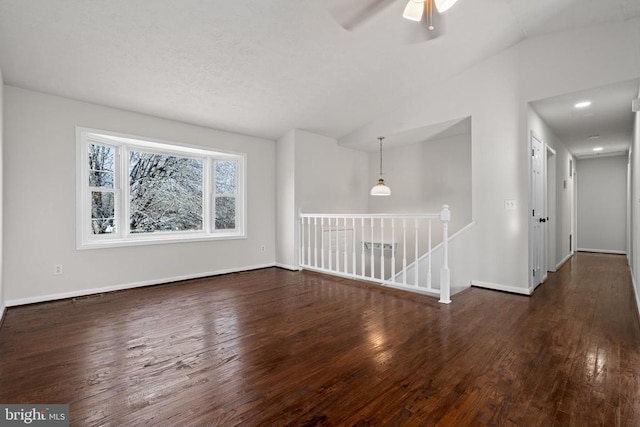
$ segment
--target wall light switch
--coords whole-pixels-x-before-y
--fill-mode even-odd
[[[516,200],[510,199],[504,201],[504,206],[505,210],[516,210]]]

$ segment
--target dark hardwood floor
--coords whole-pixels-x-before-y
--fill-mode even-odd
[[[371,426],[431,425],[454,426],[640,426],[640,329],[628,270],[624,256],[579,253],[528,297],[474,288],[454,296],[452,305],[442,305],[432,298],[308,272],[295,273],[275,268],[107,294],[100,296],[10,308],[0,331],[0,403],[70,403],[72,426],[296,425]]]

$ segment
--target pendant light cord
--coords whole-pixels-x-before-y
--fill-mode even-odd
[[[382,154],[382,141],[386,138],[382,137],[378,137],[378,138],[380,142],[380,178],[382,175],[382,161],[383,163]]]
[[[428,0],[428,14],[429,12],[428,21],[428,29],[430,30],[434,30],[433,21],[433,6],[434,8],[433,0]]]

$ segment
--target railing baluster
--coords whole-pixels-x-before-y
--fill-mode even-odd
[[[415,282],[415,286],[419,288],[419,250],[418,246],[419,242],[419,221],[417,217],[414,221],[415,227],[414,233],[415,247],[415,258],[414,262]]]
[[[331,217],[328,217],[328,223],[329,245],[328,249],[329,267],[328,265],[329,270],[333,270],[332,265],[332,259],[333,261],[332,252],[332,221]]]
[[[318,261],[318,252],[317,254],[318,246],[318,240],[317,235],[318,237],[317,230],[317,217],[314,217],[314,230],[313,234],[314,238],[314,267],[317,267]]]
[[[325,234],[324,225],[324,217],[321,217],[321,264],[321,268],[324,269],[325,267],[325,259],[324,232]]]
[[[340,218],[336,216],[336,271],[340,273],[340,262],[341,248],[340,243],[341,239],[340,234],[341,236],[340,225]]]
[[[428,268],[427,283],[427,287],[430,291],[432,288],[432,224],[431,219],[428,219]]]
[[[361,216],[360,220],[361,230],[361,277],[365,277],[366,273],[365,268],[365,248],[364,229],[365,218]]]
[[[395,277],[396,273],[395,262],[396,262],[395,257],[395,218],[391,218],[391,249],[391,274],[390,278],[392,282],[395,282]]]
[[[356,266],[356,231],[355,233],[356,227],[356,219],[354,216],[352,219],[352,268],[353,276],[355,277],[357,273]]]
[[[307,231],[307,265],[311,265],[311,219],[309,218],[306,229]]]
[[[407,240],[406,233],[407,229],[407,225],[406,218],[402,218],[403,224],[403,285],[405,285],[406,287],[407,281],[407,244],[406,246]]]
[[[343,218],[344,222],[344,231],[343,235],[344,245],[344,253],[343,251],[344,257],[344,274],[348,273],[348,263],[347,232],[347,218],[345,217]]]
[[[339,272],[341,271],[341,263],[340,263],[342,247],[341,246],[341,239],[340,218],[336,216],[336,231],[335,229],[336,237],[336,271]]]
[[[374,276],[374,242],[373,244],[374,236],[374,219],[372,218],[371,217],[370,224],[371,231],[370,236],[370,268],[370,276],[373,280]]]
[[[299,251],[300,263],[302,265],[307,265],[305,262],[304,256],[305,252],[304,239],[304,232],[305,228],[304,224],[305,220],[303,216],[301,219],[300,236],[300,253]]]
[[[385,279],[385,267],[384,246],[384,218],[380,218],[380,253],[381,251],[380,258],[381,280],[384,281]]]
[[[336,272],[340,272],[340,240],[339,233],[340,235],[339,224],[339,216],[334,219],[336,220],[335,233],[335,243],[336,249],[335,260],[336,264],[335,268]]]

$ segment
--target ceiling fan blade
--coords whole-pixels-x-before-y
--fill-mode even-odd
[[[422,1],[417,1],[409,0],[405,8],[402,16],[406,19],[413,21],[419,22],[422,20],[426,6],[425,7],[426,2]]]
[[[338,24],[347,30],[352,31],[365,24],[371,19],[392,4],[395,0],[329,0],[329,11]]]
[[[421,22],[418,23],[405,20],[403,32],[403,41],[408,44],[420,43],[426,41],[432,40],[443,35],[444,33],[444,20],[442,15],[434,6],[432,0],[428,0],[424,2],[424,11]]]
[[[443,13],[445,12],[454,5],[457,1],[458,0],[435,0],[435,5],[438,12]]]

